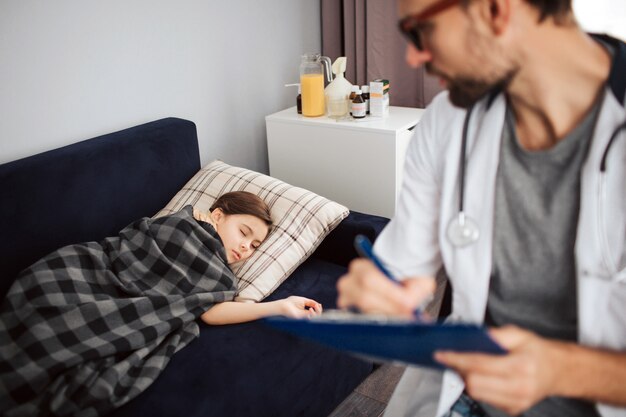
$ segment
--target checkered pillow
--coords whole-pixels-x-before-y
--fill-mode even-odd
[[[239,279],[238,301],[260,301],[276,289],[316,248],[327,235],[348,215],[349,211],[346,207],[304,189],[292,186],[277,179],[246,169],[231,166],[221,161],[214,161],[203,168],[193,177],[155,217],[171,214],[178,211],[188,204],[202,211],[207,211],[219,196],[229,191],[248,191],[261,197],[269,206],[274,224],[268,237],[249,259],[232,265],[235,274]]]

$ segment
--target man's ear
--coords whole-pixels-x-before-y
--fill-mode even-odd
[[[512,0],[484,0],[480,2],[480,12],[481,16],[491,29],[493,34],[498,35],[502,34],[507,28],[510,22],[512,10]]]

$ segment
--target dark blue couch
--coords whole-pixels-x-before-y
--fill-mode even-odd
[[[168,118],[127,129],[5,164],[0,167],[0,299],[4,296],[18,272],[54,249],[71,243],[98,240],[116,233],[133,220],[154,214],[161,209],[200,167],[195,125],[190,121]],[[202,324],[200,337],[176,354],[164,372],[148,390],[113,414],[117,416],[203,416],[326,416],[373,370],[373,364],[274,330],[258,321],[243,324],[213,327]],[[267,300],[298,294],[319,300],[326,308],[334,308],[336,296],[335,283],[355,254],[352,248],[353,237],[358,233],[367,234],[373,241],[388,219],[353,212],[324,241],[314,254],[303,264]]]

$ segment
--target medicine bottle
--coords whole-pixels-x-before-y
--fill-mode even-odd
[[[369,85],[363,85],[361,88],[363,100],[365,101],[366,105],[366,114],[370,115],[370,89]]]
[[[355,97],[353,99],[351,105],[351,113],[353,118],[358,119],[363,119],[366,115],[366,104],[361,94],[361,89],[357,89],[355,93]]]
[[[351,104],[354,99],[356,95],[356,93],[359,89],[359,86],[357,85],[353,85],[351,88],[351,93],[350,93],[348,101],[350,109],[350,115],[352,115],[351,108]]]
[[[292,87],[297,86],[298,88],[298,94],[296,98],[296,106],[297,112],[298,114],[302,114],[302,102],[301,87],[300,83],[292,83],[290,84],[285,84],[285,87]]]
[[[298,114],[302,114],[302,101],[301,88],[299,84],[298,87],[298,94],[296,98],[297,112]]]
[[[356,95],[356,93],[359,89],[359,86],[357,85],[353,85],[351,88],[351,92],[349,98],[351,102],[355,97]]]

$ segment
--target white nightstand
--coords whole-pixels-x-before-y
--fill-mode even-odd
[[[348,120],[336,121],[326,117],[310,118],[297,114],[295,107],[270,115],[266,117],[270,175],[293,185],[305,188],[345,205],[352,210],[389,217],[393,216],[401,183],[405,153],[412,134],[412,130],[420,120],[424,109],[392,107],[386,118],[367,117],[360,121]]]

